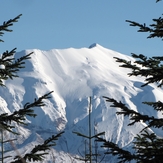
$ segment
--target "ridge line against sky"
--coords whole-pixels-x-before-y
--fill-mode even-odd
[[[43,50],[58,49],[63,49],[71,47],[77,48],[88,47],[93,43],[97,43],[105,47],[124,54],[130,55],[130,53],[142,53],[149,56],[158,55],[162,55],[162,39],[147,39],[148,33],[137,33],[138,28],[131,27],[124,20],[131,20],[148,24],[152,23],[152,19],[160,17],[163,12],[162,8],[163,6],[163,2],[155,3],[155,0],[143,0],[145,1],[138,0],[126,1],[128,0],[114,1],[107,1],[87,0],[77,1],[71,0],[63,1],[51,0],[47,1],[43,0],[28,1],[18,0],[13,1],[9,0],[1,1],[0,20],[1,25],[4,22],[20,14],[23,14],[19,22],[14,24],[12,33],[7,33],[2,37],[5,43],[1,43],[1,49],[0,54],[6,50],[10,50],[17,47],[17,51],[28,49],[39,49]]]

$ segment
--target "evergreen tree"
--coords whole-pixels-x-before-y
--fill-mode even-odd
[[[120,115],[128,116],[131,121],[128,125],[133,125],[136,123],[145,122],[147,125],[141,132],[137,134],[133,143],[133,148],[135,152],[133,153],[130,151],[125,150],[121,148],[116,144],[98,137],[98,141],[103,141],[103,147],[107,148],[108,150],[107,154],[110,154],[118,157],[120,163],[134,161],[138,163],[163,163],[163,137],[159,137],[155,132],[151,132],[152,128],[157,128],[163,131],[163,118],[159,118],[152,116],[142,114],[135,111],[128,107],[120,101],[120,103],[114,99],[108,97],[104,97],[107,101],[112,103],[111,107],[119,108],[122,109],[116,113]],[[143,55],[132,54],[136,61],[134,63],[120,58],[115,57],[116,61],[120,63],[120,67],[128,68],[132,71],[127,75],[132,76],[141,76],[145,77],[145,83],[141,86],[143,87],[147,85],[152,83],[156,83],[159,89],[163,86],[163,56],[155,57],[147,57]],[[153,19],[153,23],[147,26],[146,24],[140,24],[136,22],[127,20],[131,26],[135,26],[139,28],[138,32],[149,32],[148,38],[163,38],[163,17],[156,18],[158,19]],[[163,102],[159,101],[155,102],[142,102],[145,104],[151,106],[155,110],[159,112],[163,112]],[[157,2],[161,0],[157,0]]]
[[[37,116],[34,112],[34,107],[41,107],[45,105],[44,100],[49,99],[52,92],[50,92],[46,94],[38,98],[39,99],[34,99],[34,102],[30,103],[29,102],[25,104],[23,108],[16,111],[10,114],[6,113],[2,113],[0,116],[0,129],[3,136],[3,131],[7,131],[11,133],[19,135],[18,134],[20,133],[15,132],[14,129],[15,128],[14,124],[22,125],[27,125],[25,122],[26,116],[30,116],[33,117]],[[4,87],[5,86],[4,81],[10,78],[11,79],[15,79],[13,78],[18,77],[17,72],[22,68],[24,68],[25,61],[31,57],[32,53],[26,55],[17,59],[14,58],[14,54],[16,53],[16,48],[12,49],[14,50],[4,52],[0,57],[0,86]],[[30,153],[24,154],[24,156],[16,156],[14,161],[12,162],[18,163],[16,162],[37,161],[42,161],[44,157],[44,155],[48,153],[46,151],[50,149],[50,147],[55,146],[55,142],[54,141],[58,139],[63,132],[62,132],[54,136],[54,135],[46,140],[45,140],[43,144],[35,146],[31,151]],[[14,24],[13,23],[17,22],[21,15],[21,14],[16,17],[5,22],[0,26],[0,37],[2,37],[3,36],[5,32],[12,32],[12,30],[8,28],[10,27]],[[1,149],[2,157],[1,159],[2,163],[3,163],[5,158],[10,157],[8,156],[4,157],[3,155],[5,151],[3,149],[3,144],[6,142],[11,141],[13,140],[8,140],[4,141],[2,135],[1,142]],[[0,42],[4,42],[1,38]]]

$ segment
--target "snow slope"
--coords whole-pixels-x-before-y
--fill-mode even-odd
[[[85,144],[84,146],[85,139],[79,137],[72,133],[73,130],[88,135],[88,113],[89,97],[92,96],[92,113],[91,111],[92,124],[95,128],[96,133],[105,131],[105,138],[118,144],[122,147],[129,148],[134,137],[142,128],[145,124],[143,123],[128,127],[129,119],[121,115],[116,115],[117,108],[110,108],[110,104],[105,101],[102,96],[108,96],[127,104],[131,108],[139,112],[159,117],[163,116],[142,104],[142,101],[153,101],[160,100],[163,95],[163,91],[156,88],[156,86],[152,85],[142,88],[143,79],[139,77],[128,77],[127,74],[129,70],[123,68],[119,68],[119,64],[115,62],[114,57],[122,58],[133,61],[134,59],[129,56],[107,49],[97,44],[93,44],[89,48],[73,49],[75,48],[63,49],[53,49],[48,51],[44,51],[37,49],[27,50],[16,53],[15,57],[20,57],[33,51],[32,58],[26,62],[26,68],[22,69],[18,74],[20,78],[9,80],[5,82],[6,88],[0,88],[0,100],[1,102],[0,111],[9,113],[20,108],[27,102],[32,102],[34,98],[39,97],[51,91],[54,91],[50,99],[45,101],[46,105],[45,107],[34,109],[37,116],[36,118],[26,117],[29,124],[27,127],[23,126],[17,128],[21,135],[17,137],[17,141],[15,141],[16,148],[20,153],[27,152],[36,144],[43,142],[43,139],[50,137],[52,135],[64,130],[65,132],[57,142],[57,146],[49,152],[49,154],[44,162],[52,162],[56,161],[58,163],[83,162],[74,160],[74,156],[80,157],[84,153]],[[111,162],[116,162],[114,157],[106,157]],[[9,143],[5,148],[8,149],[12,149]],[[9,137],[15,137],[15,136],[5,133]],[[16,151],[11,151],[12,155],[14,155]],[[92,133],[94,133],[94,127],[92,127]],[[103,149],[99,149],[101,152]]]

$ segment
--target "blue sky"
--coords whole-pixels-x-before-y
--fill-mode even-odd
[[[11,18],[13,18],[19,14],[23,14],[20,20],[11,27],[14,31],[11,33],[6,33],[3,37],[5,43],[1,43],[0,53],[6,50],[10,50],[17,46],[17,52],[26,49],[34,49],[49,50],[55,48],[62,49],[72,47],[77,48],[88,47],[93,43],[97,43],[107,48],[129,55],[133,52],[138,54],[141,53],[148,56],[161,55],[163,54],[162,39],[147,39],[148,33],[138,33],[136,27],[130,27],[128,23],[125,22],[126,19],[148,24],[152,22],[152,18],[156,18],[160,17],[162,13],[163,2],[155,3],[155,0],[119,0],[79,0],[29,0],[31,1],[23,0],[4,0],[1,2],[0,19],[1,24]]]

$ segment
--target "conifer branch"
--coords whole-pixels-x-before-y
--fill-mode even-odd
[[[155,162],[156,159],[158,163],[162,163],[163,147],[163,139],[158,137],[155,133],[149,133],[149,132],[145,130],[140,136],[139,134],[135,137],[135,141],[133,142],[135,146],[133,148],[137,151],[137,155],[140,161],[141,160],[143,162],[151,162],[151,163]]]
[[[123,64],[120,65],[120,67],[127,68],[131,69],[131,72],[127,74],[130,76],[141,76],[145,77],[145,81],[146,83],[142,85],[142,87],[147,85],[151,83],[157,83],[159,88],[160,87],[163,85],[163,57],[156,57],[148,58],[143,55],[142,54],[138,55],[132,53],[132,57],[138,59],[133,63],[130,61],[129,61],[115,57],[113,57],[117,60],[115,61]]]
[[[163,37],[163,18],[161,17],[160,17],[156,19],[153,19],[153,24],[151,24],[148,26],[147,27],[145,23],[143,24],[138,23],[134,21],[126,20],[126,22],[130,23],[130,26],[139,27],[138,33],[139,32],[148,32],[151,34],[146,38],[152,38],[156,37],[161,38]]]
[[[9,113],[4,113],[0,115],[0,128],[2,132],[1,137],[2,135],[2,140],[1,149],[2,155],[0,159],[2,162],[7,158],[12,156],[3,156],[4,152],[8,152],[3,150],[3,143],[5,143],[10,142],[14,148],[14,146],[12,140],[3,140],[3,131],[6,130],[14,134],[19,134],[13,130],[15,128],[14,124],[16,124],[21,125],[19,124],[28,125],[25,121],[27,116],[35,117],[36,115],[34,112],[33,107],[40,107],[45,106],[44,100],[50,98],[50,96],[49,96],[53,91],[50,92],[37,99],[32,103],[26,103],[23,108],[13,112],[14,113],[8,114]],[[0,57],[0,86],[5,86],[4,81],[8,79],[12,79],[16,77],[18,77],[17,72],[22,68],[24,68],[25,61],[30,58],[31,53],[17,59],[16,60],[14,56],[16,52],[16,48],[12,49],[14,50],[4,52]],[[42,145],[38,145],[34,147],[30,154],[26,154],[23,159],[19,154],[19,152],[16,153],[20,156],[15,157],[18,159],[14,162],[25,163],[26,163],[26,158],[28,162],[29,161],[33,160],[34,161],[42,161],[45,154],[49,154],[48,153],[44,151],[47,150],[51,147],[55,145],[56,145],[54,141],[58,139],[58,138],[63,132],[60,133],[55,136],[54,135],[50,138],[45,141]],[[5,32],[12,32],[12,30],[8,28],[10,27],[14,24],[13,23],[18,21],[18,20],[22,14],[21,14],[16,17],[5,22],[0,27],[0,37],[2,37],[3,36]],[[1,38],[0,42],[4,42]],[[15,147],[14,150],[16,150],[17,151]]]
[[[121,115],[128,116],[132,122],[127,125],[132,125],[138,122],[145,122],[147,127],[144,127],[142,131],[136,136],[133,142],[134,144],[133,148],[136,153],[132,154],[128,151],[123,150],[123,148],[119,148],[117,144],[104,140],[102,140],[104,143],[103,147],[108,148],[109,151],[108,154],[116,155],[121,163],[133,161],[139,163],[162,163],[163,149],[163,141],[162,137],[157,136],[153,131],[152,133],[152,128],[160,128],[160,131],[162,131],[163,123],[163,118],[155,118],[154,116],[144,115],[130,109],[124,104],[120,101],[118,102],[112,98],[104,97],[107,101],[112,103],[111,107],[120,108],[121,110],[115,113]],[[121,63],[120,67],[128,68],[132,71],[127,75],[132,76],[141,76],[145,77],[145,83],[141,86],[145,86],[151,83],[156,83],[159,88],[163,85],[163,56],[158,57],[154,57],[148,58],[141,54],[140,55],[132,54],[132,57],[136,59],[134,62],[129,61],[115,57],[116,61],[117,62]],[[159,17],[158,19],[153,19],[153,23],[148,26],[144,23],[145,24],[141,24],[133,21],[126,20],[130,23],[130,26],[134,26],[139,28],[137,32],[146,32],[150,35],[146,38],[163,38],[163,18]],[[163,112],[163,103],[159,101],[157,102],[142,102],[145,104],[153,107],[153,109],[159,112]],[[160,2],[162,0],[156,0],[156,2]]]
[[[121,115],[128,116],[132,122],[128,124],[130,126],[135,124],[135,123],[143,121],[143,122],[147,123],[147,126],[141,131],[145,131],[144,130],[151,127],[160,128],[163,126],[163,118],[154,118],[156,117],[140,114],[140,113],[130,109],[124,104],[120,101],[121,102],[118,102],[114,99],[108,97],[102,96],[107,100],[105,101],[110,102],[113,104],[109,106],[111,107],[120,108],[121,110],[122,111],[117,111],[116,113],[117,115]],[[155,103],[154,105],[156,105]]]
[[[30,161],[43,161],[44,157],[44,155],[48,154],[49,153],[44,151],[50,150],[51,147],[56,146],[56,142],[54,141],[58,140],[58,139],[64,132],[64,131],[54,136],[53,134],[51,137],[44,141],[44,143],[40,145],[36,145],[31,151],[30,153],[25,154],[25,156],[21,158],[20,156],[16,156],[14,159],[16,160],[10,163],[22,163],[21,161],[23,160],[24,162],[28,161],[32,162]]]
[[[157,111],[163,111],[163,103],[160,101],[156,101],[158,102],[144,102],[142,103],[150,106],[154,108],[152,109],[155,109]]]
[[[104,154],[112,154],[113,156],[117,156],[120,161],[116,162],[118,163],[122,163],[129,162],[137,158],[136,157],[136,156],[130,152],[121,148],[116,144],[112,142],[108,141],[107,141],[104,139],[99,137],[95,137],[97,138],[96,141],[101,142],[103,142],[103,145],[100,147],[106,148],[109,150]]]
[[[13,26],[13,23],[18,22],[18,19],[23,15],[21,14],[17,16],[16,17],[5,22],[4,21],[2,25],[0,25],[0,36],[3,36],[4,34],[4,32],[10,32],[14,31],[8,28],[11,26]],[[0,41],[0,42],[4,42],[1,38]]]
[[[11,129],[15,128],[12,124],[11,126],[12,122],[14,122],[18,124],[21,124],[26,125],[26,123],[24,122],[26,118],[24,117],[27,116],[35,117],[37,115],[34,112],[33,107],[40,107],[45,106],[45,104],[43,100],[51,98],[50,97],[49,95],[54,91],[52,91],[48,93],[35,100],[33,103],[26,103],[24,106],[24,108],[17,111],[14,111],[12,114],[8,115],[8,113],[1,114],[0,117],[0,128],[4,130],[9,130],[7,131],[11,132],[15,134],[19,134],[17,133],[12,131]]]
[[[16,52],[16,48],[15,48],[9,52],[7,51],[3,53],[0,59],[0,66],[1,64],[0,71],[0,86],[4,86],[3,81],[9,79],[9,78],[12,79],[15,77],[19,77],[18,76],[16,73],[22,68],[24,68],[25,60],[30,59],[30,57],[33,52],[31,52],[31,53],[19,58],[19,59],[16,60],[14,57],[14,55]]]

